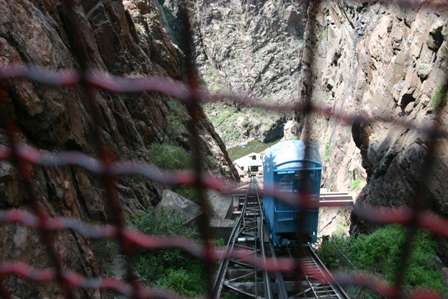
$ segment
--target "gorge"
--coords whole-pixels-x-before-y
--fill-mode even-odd
[[[429,0],[414,8],[381,1],[332,0],[313,2],[314,14],[310,20],[309,1],[279,0],[196,0],[191,5],[198,70],[205,86],[213,92],[222,90],[250,95],[268,103],[291,104],[300,103],[307,74],[311,74],[312,102],[344,113],[387,117],[421,126],[434,120],[436,111],[441,110],[440,127],[447,128],[448,114],[445,107],[448,58],[448,8],[444,6],[433,7]],[[145,161],[156,164],[174,160],[170,154],[186,157],[192,153],[187,127],[191,117],[183,105],[157,93],[116,94],[100,91],[95,96],[101,110],[100,119],[93,119],[85,102],[85,90],[79,86],[68,89],[44,86],[24,80],[3,80],[1,86],[0,145],[7,145],[6,120],[13,119],[18,127],[20,141],[48,151],[80,151],[96,157],[96,141],[91,129],[93,123],[99,124],[100,135],[120,159]],[[353,122],[348,126],[329,117],[312,116],[313,139],[319,142],[324,165],[324,187],[330,190],[351,190],[358,196],[356,202],[389,207],[409,205],[421,178],[422,163],[428,148],[427,139],[417,132],[390,122]],[[116,75],[138,78],[147,75],[167,76],[179,80],[183,77],[183,46],[179,41],[177,0],[75,0],[76,20],[82,30],[81,42],[89,67]],[[67,13],[61,0],[0,0],[0,64],[32,64],[55,70],[81,68],[67,24]],[[304,121],[300,114],[277,114],[231,104],[205,104],[199,125],[200,142],[208,172],[233,181],[239,178],[227,150],[252,142],[268,146],[284,137],[285,127],[300,139]],[[77,218],[90,223],[107,222],[113,215],[101,198],[104,193],[100,178],[74,167],[60,169],[35,168],[33,174],[34,194],[50,214]],[[39,236],[31,229],[9,225],[0,227],[0,260],[23,260],[41,269],[51,264],[44,246],[39,246]],[[91,241],[68,230],[55,236],[64,266],[87,276],[101,276],[104,272]],[[118,197],[128,217],[155,206],[161,200],[165,186],[135,177],[122,177],[118,183]],[[447,140],[439,139],[435,163],[423,184],[425,205],[440,216],[448,216],[448,186],[445,179],[448,172]],[[26,207],[20,180],[11,164],[0,162],[0,210]],[[64,293],[55,285],[40,285],[18,279],[7,279],[4,284],[20,298],[60,298]],[[370,232],[376,227],[353,216],[351,234]],[[75,294],[75,298],[112,298],[100,290],[83,290]],[[438,240],[437,254],[443,265],[448,263],[447,240]],[[305,66],[306,44],[314,58],[309,69]],[[191,166],[184,160],[171,165]]]

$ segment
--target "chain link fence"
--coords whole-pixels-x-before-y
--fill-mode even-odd
[[[0,83],[9,80],[29,80],[35,83],[63,88],[80,86],[84,89],[86,105],[94,120],[100,112],[94,95],[100,90],[112,93],[130,93],[157,92],[173,98],[186,106],[191,118],[189,129],[193,163],[192,171],[167,172],[145,162],[116,160],[114,154],[102,140],[97,125],[92,128],[97,140],[97,158],[78,152],[54,152],[43,150],[21,143],[18,139],[18,129],[13,119],[3,119],[8,137],[8,146],[0,146],[0,162],[14,164],[23,184],[22,188],[29,205],[29,209],[0,210],[0,225],[20,225],[35,229],[39,234],[42,244],[48,253],[52,266],[47,269],[37,269],[28,264],[18,261],[0,261],[0,297],[7,299],[14,298],[3,282],[12,276],[42,284],[57,283],[64,292],[65,298],[74,298],[76,289],[92,289],[109,290],[130,298],[180,298],[180,296],[167,290],[147,288],[138,279],[130,262],[137,249],[148,251],[176,248],[184,251],[203,262],[208,279],[208,298],[212,298],[213,270],[217,262],[232,257],[270,272],[287,272],[310,276],[327,283],[333,281],[346,285],[366,287],[387,298],[399,298],[405,296],[413,298],[441,298],[440,294],[427,290],[416,290],[404,293],[402,284],[412,250],[415,233],[420,228],[443,238],[448,238],[448,220],[435,214],[429,209],[430,204],[422,200],[425,184],[437,154],[439,140],[448,138],[448,131],[440,126],[442,109],[437,110],[432,123],[423,124],[395,118],[390,115],[363,115],[334,110],[311,101],[312,87],[311,77],[312,51],[306,47],[302,55],[310,55],[310,59],[306,59],[309,65],[304,65],[304,87],[301,93],[302,100],[290,101],[299,104],[281,105],[272,102],[268,103],[249,96],[221,93],[210,93],[200,86],[196,69],[194,65],[192,33],[188,19],[188,10],[185,5],[180,5],[180,16],[183,21],[185,44],[190,46],[185,51],[185,81],[150,76],[136,79],[120,77],[89,69],[82,50],[75,14],[75,1],[64,0],[64,8],[71,33],[71,40],[81,70],[69,70],[53,71],[35,66],[15,65],[0,66]],[[366,206],[359,206],[353,211],[357,216],[367,221],[382,224],[399,224],[407,227],[407,235],[396,272],[395,283],[389,284],[379,278],[366,273],[338,273],[331,277],[324,276],[309,269],[299,259],[283,258],[273,259],[250,255],[244,250],[228,250],[213,245],[210,229],[210,210],[206,197],[206,190],[213,190],[226,194],[237,192],[239,185],[205,174],[203,167],[204,159],[201,151],[198,130],[202,103],[236,103],[242,107],[259,108],[271,113],[293,113],[303,116],[307,132],[312,130],[309,115],[335,120],[345,125],[382,122],[416,131],[425,137],[428,149],[421,174],[422,178],[416,195],[409,206],[395,209]],[[193,187],[196,191],[202,211],[199,221],[200,242],[176,236],[159,236],[147,235],[127,227],[122,206],[117,195],[117,181],[119,176],[138,176],[171,187]],[[33,167],[53,168],[66,166],[80,167],[101,178],[104,186],[104,203],[114,212],[112,222],[104,225],[92,225],[73,218],[61,217],[51,217],[35,196],[32,172]],[[85,277],[78,273],[65,269],[54,240],[55,233],[69,230],[88,238],[116,240],[127,261],[127,272],[125,280],[100,277]],[[265,189],[263,193],[272,195],[294,206],[311,207],[317,205],[306,196],[286,194],[274,189]],[[423,5],[436,10],[448,3],[441,1],[390,1],[405,8]],[[318,6],[319,1],[308,1],[308,35],[314,34],[312,20]],[[4,104],[6,84],[1,84],[0,105]],[[305,142],[310,134],[305,132],[304,136]]]

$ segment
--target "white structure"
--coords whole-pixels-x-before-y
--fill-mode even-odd
[[[263,167],[262,158],[261,154],[257,153],[251,153],[234,161],[234,163],[237,169],[240,176],[240,177],[257,175],[261,175]]]

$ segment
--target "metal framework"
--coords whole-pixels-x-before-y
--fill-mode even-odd
[[[300,261],[305,269],[306,269],[305,274],[302,278],[298,278],[296,275],[276,273],[273,280],[276,287],[276,298],[285,299],[348,299],[349,297],[341,286],[335,281],[333,281],[332,275],[317,255],[312,247],[308,244],[303,244],[303,257],[300,258]],[[293,252],[290,250],[294,248],[278,249],[274,248],[270,243],[270,256],[275,258],[277,253],[285,254],[293,258]],[[311,273],[318,273],[318,276],[332,278],[326,281],[315,279],[316,275],[312,275]],[[281,251],[287,251],[282,253]]]
[[[315,279],[313,275],[306,275],[299,281],[296,276],[287,273],[283,274],[278,272],[271,275],[266,271],[261,270],[236,258],[223,260],[218,269],[214,285],[214,298],[221,298],[222,291],[228,291],[251,298],[307,299],[315,298],[328,299],[342,299],[349,298],[340,285],[335,282],[323,282]],[[271,258],[276,259],[278,254],[286,255],[292,258],[294,246],[286,248],[274,248],[265,229],[264,216],[261,209],[261,202],[256,178],[252,178],[246,195],[239,195],[239,210],[233,214],[240,215],[232,231],[227,244],[228,250],[243,249],[248,250],[250,255],[258,255],[264,258]],[[333,277],[309,244],[305,244],[304,249],[305,254],[301,259],[302,265],[307,269],[307,273],[318,273],[322,277]]]
[[[264,259],[266,256],[266,246],[263,221],[263,215],[261,211],[261,204],[256,180],[252,178],[247,194],[244,196],[239,197],[240,215],[233,229],[226,247],[231,251],[237,249],[248,250],[248,254],[255,256],[260,256]],[[223,287],[240,294],[253,298],[274,298],[270,280],[268,273],[240,260],[241,259],[227,259],[222,262],[217,273],[214,286],[214,298],[220,298]]]
[[[17,65],[5,65],[0,67],[0,106],[5,102],[5,88],[10,80],[30,80],[37,84],[65,87],[81,86],[85,91],[85,101],[93,120],[100,114],[95,94],[100,90],[116,93],[158,92],[168,96],[186,105],[192,120],[189,126],[194,165],[191,172],[164,172],[144,162],[114,160],[114,155],[103,141],[96,125],[92,129],[97,138],[97,158],[78,152],[53,152],[45,151],[20,143],[16,124],[13,119],[2,119],[8,136],[8,145],[0,146],[0,163],[13,163],[23,184],[22,190],[29,203],[30,210],[0,210],[0,225],[19,225],[36,229],[50,257],[51,267],[47,269],[38,269],[19,261],[0,261],[0,297],[8,299],[13,298],[11,291],[5,288],[3,282],[13,276],[42,284],[56,283],[64,292],[65,298],[74,298],[74,291],[80,289],[92,289],[111,290],[130,298],[180,298],[177,294],[164,290],[146,288],[135,277],[131,263],[127,263],[127,276],[124,281],[112,278],[86,277],[64,268],[53,237],[56,232],[69,230],[88,238],[117,240],[123,254],[130,259],[137,248],[150,251],[165,248],[180,248],[203,262],[208,275],[208,297],[213,298],[213,282],[211,270],[215,262],[227,259],[236,259],[263,272],[280,272],[309,277],[323,284],[335,284],[365,286],[383,297],[398,298],[408,295],[414,298],[441,298],[441,296],[427,290],[417,290],[407,294],[403,293],[403,279],[413,247],[413,236],[417,229],[423,229],[444,238],[448,238],[448,220],[432,213],[423,201],[424,188],[433,164],[439,140],[448,138],[448,130],[439,126],[442,109],[437,109],[433,123],[426,125],[395,118],[390,115],[378,115],[368,116],[338,111],[311,102],[312,75],[310,76],[312,60],[307,59],[308,67],[304,64],[306,89],[300,97],[306,99],[299,104],[283,105],[275,103],[267,103],[248,96],[220,93],[212,94],[199,86],[197,74],[193,62],[192,35],[186,7],[182,4],[179,12],[184,24],[186,45],[190,46],[186,52],[186,82],[176,81],[170,78],[148,77],[137,79],[119,77],[89,69],[86,58],[82,50],[80,28],[76,22],[75,0],[63,0],[64,10],[68,18],[66,26],[70,28],[72,45],[81,69],[54,71],[33,66]],[[215,248],[211,242],[209,226],[209,210],[205,193],[206,188],[225,193],[233,193],[237,186],[218,178],[207,176],[202,171],[203,157],[199,146],[198,125],[201,102],[232,102],[244,107],[257,107],[270,112],[281,112],[302,114],[306,123],[309,115],[330,118],[343,124],[383,122],[416,131],[425,136],[428,149],[417,194],[409,207],[393,209],[363,206],[354,210],[358,216],[368,221],[385,224],[400,224],[407,227],[408,234],[402,249],[402,255],[397,267],[395,283],[391,286],[381,279],[365,273],[352,273],[338,274],[332,277],[314,270],[301,255],[291,258],[264,258],[258,255],[259,250]],[[167,186],[192,186],[197,190],[203,212],[199,224],[202,242],[197,242],[179,237],[170,237],[146,235],[126,227],[122,206],[118,199],[116,186],[117,178],[124,175],[138,175]],[[58,167],[73,166],[85,169],[101,177],[106,191],[104,198],[107,207],[113,210],[115,217],[109,225],[91,225],[76,219],[61,217],[51,217],[35,195],[31,167]],[[263,190],[290,204],[303,207],[313,206],[311,202],[304,197],[299,198],[273,190]],[[405,6],[426,5],[433,9],[448,5],[447,0],[429,1],[401,1],[392,2]],[[313,21],[313,9],[308,10],[308,20]],[[317,6],[319,1],[308,1],[310,8]],[[307,26],[310,35],[314,26]],[[307,123],[309,131],[312,123]]]

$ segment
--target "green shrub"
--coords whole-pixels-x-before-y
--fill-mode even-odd
[[[256,140],[253,140],[249,142],[244,146],[239,146],[228,149],[229,156],[232,161],[233,161],[240,158],[253,152],[258,153],[263,151],[278,142],[278,140],[273,141],[268,143],[264,143],[260,141]]]
[[[330,159],[330,144],[328,143],[326,143],[324,148],[323,159],[325,163],[329,163]]]
[[[144,252],[137,255],[134,261],[135,268],[140,277],[148,284],[158,287],[171,289],[183,295],[190,296],[203,294],[206,290],[204,273],[201,268],[202,264],[197,260],[180,250],[176,249],[167,249],[154,252]],[[158,210],[149,210],[138,214],[131,219],[131,224],[141,231],[147,234],[179,235],[187,238],[194,239],[198,236],[197,231],[190,226],[184,224],[184,219],[178,214],[171,210],[158,209]]]
[[[365,271],[383,276],[387,281],[392,282],[394,281],[402,250],[402,245],[405,239],[405,232],[401,227],[395,226],[390,226],[376,230],[371,234],[352,237],[334,237],[327,241],[323,242],[318,254],[330,269],[343,269],[352,268]],[[406,287],[411,288],[422,287],[434,289],[444,294],[448,294],[448,288],[444,283],[443,274],[438,268],[436,260],[436,244],[427,233],[420,232],[416,235],[411,257],[409,261],[404,283]],[[341,251],[348,257],[351,263],[349,263],[341,257]]]
[[[402,230],[395,227],[387,227],[389,228],[380,229],[368,235],[361,235],[356,238],[352,244],[351,249],[353,253],[351,258],[354,264],[371,272],[384,274],[386,278],[390,281],[394,278],[390,276],[395,274],[394,268],[398,263],[399,255],[404,238]]]
[[[241,297],[242,296],[238,293],[230,292],[224,292],[226,293],[222,293],[222,298],[225,299],[240,299]]]
[[[173,191],[182,196],[188,199],[195,201],[197,201],[197,195],[195,189],[191,187],[177,187],[179,188],[174,188]]]
[[[323,242],[319,250],[319,256],[325,263],[328,268],[333,269],[350,268],[341,252],[347,254],[348,249],[349,251],[350,238],[345,236],[335,236]]]
[[[448,89],[446,85],[442,85],[435,90],[433,95],[431,99],[431,106],[433,110],[437,110],[441,109],[446,105],[447,97],[447,89]]]
[[[185,125],[182,120],[180,115],[174,112],[171,112],[167,117],[167,126],[166,131],[167,135],[171,137],[173,139],[178,136],[180,136],[184,131],[186,134],[186,130]]]
[[[92,239],[91,242],[92,249],[95,255],[96,260],[100,270],[108,276],[111,277],[115,275],[113,267],[114,259],[119,253],[120,255],[120,250],[118,245],[116,241],[104,239]]]
[[[179,146],[168,144],[161,144],[155,143],[150,146],[149,153],[150,158],[152,162],[160,168],[172,170],[177,169],[186,169],[191,167],[191,158],[189,153],[183,148]]]
[[[167,118],[167,122],[166,133],[168,137],[169,135],[170,140],[182,139],[182,137],[187,135],[188,133],[186,126],[189,116],[185,107],[185,106],[180,103],[173,101],[168,101],[169,112]]]
[[[209,119],[212,123],[215,128],[219,127],[223,124],[237,112],[235,108],[229,105],[216,105],[216,107],[211,108],[207,109],[208,111],[207,115]]]
[[[214,242],[214,246],[221,247],[226,246],[226,243],[224,239],[220,238],[221,239],[215,239]]]
[[[364,181],[361,179],[354,179],[356,180],[352,180],[351,185],[351,190],[353,191],[361,189],[364,184]]]
[[[191,154],[189,153],[183,148],[179,146],[168,144],[152,144],[149,150],[150,159],[154,164],[163,169],[170,170],[189,169],[192,167],[192,163]],[[179,187],[172,190],[184,197],[194,201],[198,201],[195,188]],[[208,169],[218,169],[219,166],[217,160],[210,156],[206,156],[206,163],[205,167]]]
[[[188,238],[197,238],[197,231],[190,226],[184,226],[184,218],[180,215],[174,211],[169,209],[148,209],[143,212],[137,213],[130,221],[132,225],[141,231],[147,234],[160,235],[158,234],[171,235],[182,235]]]
[[[323,30],[322,30],[317,33],[316,40],[318,42],[324,41],[328,40],[328,29],[327,28]]]
[[[200,264],[194,264],[188,271],[184,269],[169,269],[164,277],[160,278],[157,282],[158,287],[172,290],[179,294],[187,296],[194,296],[199,294],[203,294],[205,290],[204,285],[200,282],[205,278],[201,274],[202,270]]]

